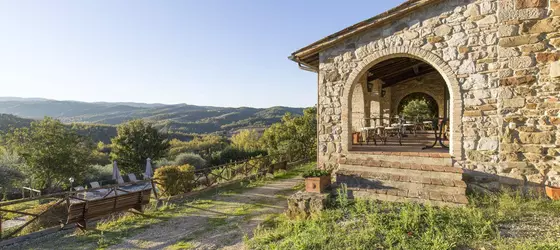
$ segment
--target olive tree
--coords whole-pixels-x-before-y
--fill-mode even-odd
[[[64,185],[68,184],[68,178],[73,177],[79,181],[85,174],[90,166],[92,153],[94,146],[91,141],[84,137],[79,135],[76,131],[66,126],[59,121],[45,116],[44,120],[32,122],[30,127],[19,128],[7,134],[4,138],[7,150],[11,150],[24,159],[26,168],[22,169],[33,182],[34,186],[41,188],[50,188],[60,185]]]
[[[132,121],[119,125],[117,129],[117,136],[111,139],[112,145],[111,158],[117,161],[122,170],[133,173],[139,173],[143,171],[146,163],[146,159],[149,158],[156,161],[166,156],[168,152],[170,145],[166,135],[161,133],[149,123],[145,122],[142,120],[132,120]]]

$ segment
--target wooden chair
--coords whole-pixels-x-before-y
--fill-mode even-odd
[[[129,181],[135,183],[133,182],[138,182],[137,178],[136,178],[135,174],[131,173],[130,173],[127,175],[129,179]]]

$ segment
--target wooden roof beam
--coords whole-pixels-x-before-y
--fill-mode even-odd
[[[437,71],[433,68],[430,68],[430,69],[422,71],[418,74],[410,76],[411,77],[402,78],[398,78],[390,80],[385,81],[385,84],[382,85],[382,89],[383,88],[391,87],[397,84],[407,80],[421,77]]]
[[[427,64],[423,62],[419,62],[421,63],[417,63],[404,68],[399,69],[395,71],[389,71],[389,73],[383,74],[375,74],[374,72],[370,72],[373,74],[370,76],[369,75],[367,81],[369,82],[375,80],[375,79],[384,78],[398,74],[399,74],[405,71],[419,67],[420,65]]]

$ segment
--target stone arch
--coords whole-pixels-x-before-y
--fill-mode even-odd
[[[463,104],[459,84],[456,76],[451,67],[435,54],[426,50],[416,48],[397,46],[376,51],[363,58],[351,72],[344,86],[343,95],[341,99],[343,111],[342,120],[342,151],[347,154],[352,145],[351,134],[351,120],[352,108],[349,104],[351,101],[353,88],[358,85],[360,79],[371,67],[380,62],[390,59],[400,57],[407,57],[423,61],[435,68],[444,79],[449,91],[450,105],[449,109],[451,114],[450,121],[451,134],[450,143],[450,154],[455,157],[462,159],[464,154],[462,147],[462,131],[461,120],[463,109]]]

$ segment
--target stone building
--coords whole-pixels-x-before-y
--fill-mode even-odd
[[[289,57],[303,69],[318,72],[318,163],[320,167],[336,170],[337,182],[346,182],[357,194],[386,199],[414,199],[444,202],[463,203],[465,182],[478,188],[497,189],[504,185],[541,187],[548,181],[559,181],[560,166],[560,0],[409,0],[399,6],[322,39],[295,52]],[[415,93],[429,96],[437,103],[440,128],[447,128],[438,135],[448,139],[444,148],[427,150],[414,150],[409,146],[366,146],[357,144],[353,136],[364,128],[381,125],[382,121],[398,115],[399,103],[407,96]],[[379,125],[365,118],[378,117]]]

